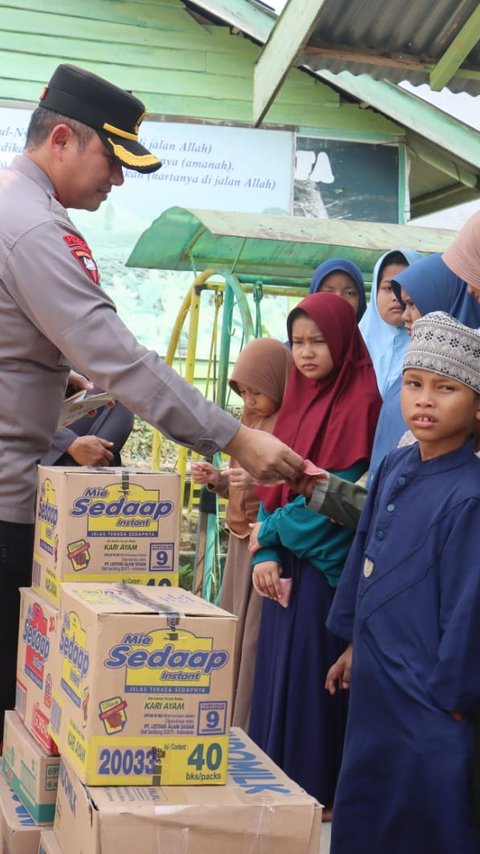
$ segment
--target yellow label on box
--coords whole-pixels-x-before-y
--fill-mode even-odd
[[[144,536],[157,536],[159,519],[171,515],[175,506],[170,500],[159,500],[159,491],[148,489],[136,484],[130,484],[128,489],[123,488],[122,483],[118,482],[103,488],[87,488],[82,495],[74,501],[69,513],[72,518],[87,518],[87,536],[106,536],[113,535],[117,537]]]
[[[140,784],[152,784],[152,777],[161,777],[162,785],[199,785],[204,779],[219,784],[225,781],[225,764],[218,748],[228,736],[231,708],[232,649],[235,635],[235,617],[179,588],[139,587],[135,585],[101,585],[66,583],[62,587],[62,604],[58,625],[50,730],[62,753],[74,764],[80,779],[91,785],[128,783],[132,779]],[[163,758],[159,753],[147,754],[152,749],[166,753],[160,770],[153,769],[152,762]],[[178,769],[171,755],[180,756],[186,753],[185,766]],[[130,751],[124,758],[113,751],[126,744]]]
[[[126,737],[117,736],[114,740],[102,737],[94,736],[87,740],[76,725],[70,720],[64,754],[65,758],[74,766],[80,775],[87,774],[91,785],[151,785],[220,784],[225,780],[228,758],[228,735],[214,736],[209,738],[187,737],[150,737],[146,736]]]
[[[162,785],[167,780],[169,785],[182,785],[189,783],[216,785],[226,778],[228,755],[228,736],[199,740],[195,737],[178,739],[172,738],[156,740],[154,745],[147,737],[132,739],[117,738],[114,743],[93,737],[89,759],[91,778],[94,785],[104,785],[106,780],[114,780],[115,785],[141,784]]]
[[[108,581],[114,583],[141,585],[160,587],[178,587],[179,581],[179,572],[158,572],[154,573],[147,571],[132,572],[127,570],[108,571]],[[32,582],[33,589],[42,595],[58,607],[61,592],[60,581],[54,570],[48,567],[40,567],[39,562],[34,558],[34,576]],[[104,583],[106,576],[104,572],[87,572],[83,571],[81,575],[82,581],[96,583]],[[76,572],[65,572],[61,580],[63,582],[77,582]]]
[[[61,672],[61,687],[78,708],[85,708],[85,698],[83,694],[83,681],[88,673],[89,663],[89,654],[86,647],[86,634],[81,625],[78,615],[71,611],[65,615],[61,631],[59,650],[62,657]]]
[[[209,692],[211,675],[214,670],[224,667],[229,657],[228,650],[213,650],[213,637],[198,637],[190,632],[165,629],[146,634],[134,633],[125,636],[121,642],[112,647],[109,656],[103,665],[111,670],[125,669],[124,684],[126,693],[170,694],[179,692],[193,694]]]
[[[120,468],[91,469],[87,467],[68,468],[39,466],[32,584],[35,590],[57,607],[60,602],[60,582],[116,582],[157,586],[173,586],[178,584],[180,489],[180,477],[175,473],[132,471]]]
[[[56,554],[57,538],[56,529],[58,518],[58,512],[55,489],[50,479],[46,478],[41,485],[41,489],[38,503],[37,514],[37,524],[39,527],[39,538],[41,547],[56,560]]]

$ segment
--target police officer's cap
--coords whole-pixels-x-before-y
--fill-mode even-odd
[[[130,93],[110,83],[99,76],[73,65],[61,64],[57,68],[41,96],[39,106],[78,121],[96,130],[102,140],[124,166],[133,170],[146,173],[156,171],[161,165],[161,161],[138,142],[138,129],[145,115],[145,105]]]

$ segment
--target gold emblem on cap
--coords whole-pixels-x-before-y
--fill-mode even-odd
[[[137,134],[138,134],[139,130],[139,128],[141,124],[145,118],[147,114],[145,110],[143,113],[138,119],[134,129]]]
[[[364,562],[364,564],[363,573],[365,578],[369,578],[373,572],[374,566],[373,562],[370,559],[366,558]]]
[[[104,123],[102,127],[104,130],[112,133],[123,138],[138,142],[138,133],[131,133],[124,130],[116,127],[108,123]]]
[[[112,139],[108,138],[110,144],[116,157],[125,165],[133,167],[143,167],[143,168],[158,164],[159,162],[158,158],[152,154],[136,155],[131,152],[122,145],[114,143]]]

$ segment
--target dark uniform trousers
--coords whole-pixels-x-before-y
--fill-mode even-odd
[[[16,661],[20,599],[19,588],[31,586],[34,525],[0,521],[0,600],[1,604],[0,639],[0,742],[3,738],[4,710],[14,709],[15,703]]]

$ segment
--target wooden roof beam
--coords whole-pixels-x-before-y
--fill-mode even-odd
[[[411,199],[411,217],[410,224],[415,226],[415,219],[422,216],[437,212],[442,209],[459,205],[478,199],[479,195],[478,191],[469,188],[460,183],[456,183],[439,189],[430,193]]]
[[[480,40],[480,4],[476,8],[430,73],[429,80],[429,84],[432,89],[438,91],[442,89],[456,74],[465,59],[475,46]]]
[[[290,0],[287,4],[275,25],[255,64],[254,77],[253,120],[255,127],[259,125],[267,112],[289,71],[308,40],[314,28],[320,11],[326,0]]]
[[[332,59],[344,62],[346,69],[352,63],[404,70],[418,72],[430,75],[439,64],[430,56],[420,60],[406,54],[385,55],[371,52],[366,49],[361,51],[352,49],[345,45],[327,46],[309,44],[304,47],[302,54],[297,63],[299,65],[303,64],[319,70],[318,58]],[[468,64],[457,68],[452,76],[458,78],[476,80],[480,79],[480,68]],[[313,63],[308,60],[315,60]]]
[[[301,59],[302,64],[309,64],[309,58],[316,59],[320,57],[351,63],[355,63],[417,71],[425,73],[429,73],[435,67],[435,60],[431,58],[420,60],[408,54],[383,54],[365,49],[360,50],[351,48],[345,45],[315,45],[310,43],[304,47]]]
[[[473,168],[469,168],[466,164],[461,162],[458,157],[449,156],[448,152],[443,152],[429,143],[426,139],[419,134],[412,132],[407,132],[407,145],[419,158],[448,176],[461,185],[470,189],[478,191],[480,182],[478,172]]]

